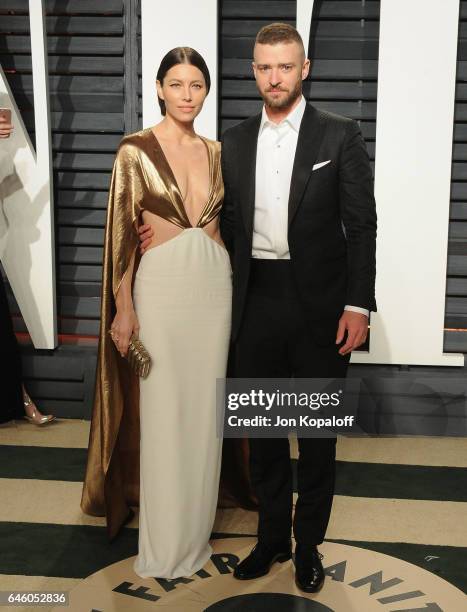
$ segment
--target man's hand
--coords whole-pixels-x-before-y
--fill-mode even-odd
[[[6,121],[3,117],[0,117],[0,138],[8,138],[10,135],[13,129],[13,125],[12,125]]]
[[[138,230],[140,242],[140,250],[141,256],[145,252],[151,243],[154,235],[154,232],[151,225],[147,224],[142,224]]]
[[[346,343],[337,351],[342,355],[346,355],[363,344],[366,340],[368,332],[368,317],[364,314],[356,312],[345,310],[340,319],[339,322],[336,338],[336,344],[340,344],[343,340],[346,329],[348,333]]]

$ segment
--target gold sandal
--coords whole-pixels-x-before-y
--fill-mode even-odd
[[[23,400],[25,411],[25,418],[30,422],[38,426],[42,426],[51,422],[57,418],[53,415],[42,415],[37,408],[23,387]],[[27,409],[33,406],[31,415],[27,414]]]

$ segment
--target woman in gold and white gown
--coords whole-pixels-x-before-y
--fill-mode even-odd
[[[101,344],[105,343],[104,332],[111,319],[111,336],[120,355],[125,356],[131,334],[136,332],[153,360],[148,378],[139,380],[140,443],[139,542],[133,570],[142,577],[174,578],[193,575],[208,561],[212,551],[209,540],[215,516],[221,461],[222,441],[216,433],[216,379],[225,377],[230,333],[231,307],[231,269],[229,256],[220,238],[219,214],[224,194],[220,162],[220,143],[197,135],[192,124],[202,107],[210,86],[208,69],[200,55],[190,48],[176,48],[163,58],[157,77],[157,91],[164,119],[155,126],[127,136],[122,141],[116,155],[109,198],[105,254],[115,308],[102,313]],[[131,430],[131,410],[115,403],[121,414],[118,428],[111,415],[112,426],[106,428],[102,410],[94,415],[90,443],[90,455],[118,449],[119,460],[109,459],[109,474],[104,484],[93,460],[89,458],[82,502],[83,511],[97,514],[104,497],[92,478],[99,477],[102,491],[124,480],[131,464],[131,445],[127,431]],[[114,384],[102,357],[99,362],[97,400],[105,403],[107,387]],[[140,258],[138,251],[138,228],[139,224],[150,224],[154,232],[153,242]],[[115,498],[114,523],[121,524],[131,496],[131,486],[123,487],[125,500]],[[112,443],[101,432],[115,429]],[[130,424],[122,433],[121,424],[125,418]],[[112,360],[111,347],[107,346],[107,360]],[[109,509],[110,492],[105,501]],[[133,385],[128,393],[134,397]]]

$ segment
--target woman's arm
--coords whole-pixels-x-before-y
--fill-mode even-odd
[[[129,341],[133,333],[138,336],[139,330],[139,323],[134,308],[131,291],[131,287],[135,258],[135,254],[132,255],[127,271],[121,283],[116,296],[116,307],[117,311],[114,319],[111,325],[111,334],[114,342],[118,350],[122,357],[126,355],[128,350]]]
[[[114,303],[113,307],[116,313],[109,330],[114,343],[121,356],[127,355],[129,342],[132,333],[138,334],[139,326],[134,308],[131,291],[136,252],[138,245],[138,235],[137,231],[140,212],[140,203],[144,193],[144,186],[141,179],[138,142],[131,135],[124,138],[119,146],[114,163],[109,193],[105,243],[104,247],[105,257],[110,258],[110,263],[105,273],[110,275],[112,296]]]

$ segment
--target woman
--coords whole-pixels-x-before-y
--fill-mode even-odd
[[[22,370],[21,355],[14,331],[8,304],[7,294],[0,269],[0,358],[3,370],[3,379],[2,392],[3,400],[0,412],[0,423],[5,423],[18,418],[25,418],[30,422],[38,426],[47,425],[55,419],[54,414],[43,415],[28,394],[22,382]],[[13,172],[13,161],[8,151],[0,150],[0,187],[3,180]],[[0,139],[9,138],[14,129],[12,124],[8,122],[4,116],[0,114]],[[1,207],[2,194],[0,188],[0,205]]]
[[[218,217],[223,196],[219,143],[197,135],[192,124],[201,110],[210,86],[209,72],[203,58],[192,48],[182,47],[171,50],[162,61],[157,76],[157,94],[164,119],[155,126],[123,138],[117,153],[110,189],[104,259],[103,295],[96,397],[90,437],[90,447],[81,509],[90,514],[107,514],[111,538],[130,515],[128,506],[138,504],[138,459],[140,484],[139,552],[133,569],[142,577],[175,578],[194,574],[209,560],[212,550],[208,542],[215,516],[221,462],[222,440],[216,436],[216,378],[225,377],[230,333],[231,285],[230,260],[220,238]],[[139,412],[141,428],[138,421],[138,383],[124,358],[132,332],[138,335],[154,361],[149,376],[139,381]],[[152,224],[155,239],[141,258],[138,251],[138,224]],[[135,439],[140,435],[140,457]],[[109,327],[115,347],[110,344]]]

